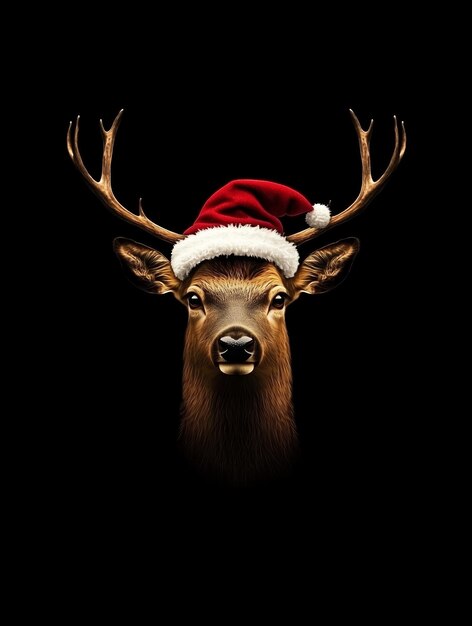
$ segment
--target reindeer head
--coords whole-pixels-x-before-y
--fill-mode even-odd
[[[363,130],[356,116],[351,112],[359,143],[362,163],[362,182],[358,197],[347,209],[329,218],[307,220],[309,227],[293,235],[277,237],[269,255],[248,254],[242,231],[233,230],[236,242],[229,252],[223,245],[221,253],[207,253],[205,245],[199,248],[199,254],[192,255],[193,248],[186,244],[200,232],[175,233],[155,224],[144,214],[140,199],[138,215],[129,211],[116,199],[111,186],[111,165],[114,142],[122,114],[121,110],[107,132],[100,121],[104,147],[100,181],[92,178],[83,163],[78,147],[79,117],[72,136],[72,122],[67,137],[69,155],[91,189],[113,213],[158,238],[174,245],[171,261],[158,251],[130,240],[119,238],[114,243],[115,251],[132,280],[141,288],[152,294],[171,294],[189,310],[184,357],[184,426],[199,445],[200,453],[205,447],[209,465],[225,467],[227,475],[240,476],[253,466],[261,468],[290,448],[294,430],[291,412],[291,381],[290,352],[285,320],[285,309],[303,293],[318,294],[330,290],[346,276],[360,246],[356,239],[348,239],[329,245],[310,254],[299,264],[296,248],[359,213],[382,188],[403,157],[407,145],[403,123],[401,133],[394,117],[395,145],[389,165],[379,179],[374,181],[371,174],[370,149],[372,122],[367,130]],[[258,193],[264,193],[265,186],[277,195],[283,186],[263,181],[233,181],[227,186],[245,189],[258,182]],[[218,229],[208,228],[218,251]],[[231,432],[231,451],[220,442]],[[289,194],[296,194],[295,204],[309,202],[291,189]],[[279,254],[277,250],[278,243],[284,248]]]
[[[218,258],[200,263],[190,275],[183,280],[178,279],[173,272],[170,261],[159,252],[130,240],[119,238],[115,240],[115,250],[130,277],[137,286],[150,293],[159,294],[172,293],[188,310],[187,344],[191,351],[188,360],[192,363],[198,362],[200,367],[231,375],[251,374],[256,368],[266,375],[271,369],[280,367],[288,353],[288,343],[285,324],[285,309],[303,293],[320,294],[330,290],[345,277],[358,250],[358,239],[348,239],[325,247],[309,255],[300,266],[294,278],[286,278],[283,273],[274,263],[245,257]]]

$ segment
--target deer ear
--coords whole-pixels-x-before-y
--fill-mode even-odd
[[[293,280],[293,284],[295,288],[297,295],[301,293],[316,294],[326,292],[338,285],[346,276],[359,249],[359,241],[355,238],[350,238],[329,245],[314,252],[307,257],[300,266]]]
[[[160,294],[177,291],[180,285],[180,281],[175,277],[168,259],[158,251],[128,239],[122,238],[116,238],[113,243],[115,252],[120,260],[126,272],[134,283],[140,288],[149,293]]]

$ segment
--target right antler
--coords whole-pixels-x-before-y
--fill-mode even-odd
[[[352,110],[350,111],[358,138],[362,164],[362,179],[361,188],[358,197],[347,209],[332,217],[328,225],[324,228],[315,228],[311,227],[287,237],[289,241],[297,245],[307,242],[335,226],[350,219],[366,207],[375,196],[383,187],[392,173],[398,166],[404,154],[406,147],[406,130],[402,121],[402,136],[400,142],[398,124],[394,115],[395,147],[389,165],[380,178],[374,181],[371,172],[370,143],[373,125],[372,119],[368,129],[364,130],[361,126],[358,119]]]
[[[122,109],[117,115],[110,129],[106,132],[101,119],[100,121],[103,143],[102,170],[100,180],[95,180],[90,174],[84,165],[78,146],[79,122],[80,116],[77,117],[73,141],[72,138],[72,121],[70,123],[67,135],[67,147],[71,159],[89,186],[107,208],[124,220],[133,224],[164,241],[174,243],[184,238],[185,236],[166,229],[154,223],[144,214],[140,198],[139,203],[139,216],[127,209],[116,199],[111,186],[111,166],[115,137],[123,111]]]

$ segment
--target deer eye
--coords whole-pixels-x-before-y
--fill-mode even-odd
[[[279,309],[283,309],[287,295],[283,293],[278,293],[280,294],[276,294],[272,300],[271,304],[271,308]]]
[[[203,306],[201,298],[195,293],[192,292],[186,295],[187,298],[189,306],[192,309],[197,309],[202,307]]]

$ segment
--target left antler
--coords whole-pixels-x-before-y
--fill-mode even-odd
[[[397,120],[394,115],[395,147],[389,165],[380,178],[374,181],[371,172],[370,142],[373,125],[372,119],[368,129],[364,130],[361,126],[358,119],[352,110],[349,110],[358,136],[362,165],[362,179],[361,188],[358,197],[347,209],[332,217],[328,225],[324,228],[309,228],[294,234],[287,236],[288,240],[297,245],[307,242],[323,233],[329,229],[350,219],[366,207],[383,187],[392,173],[398,166],[404,154],[406,147],[406,133],[403,121],[401,125],[401,141]]]
[[[122,116],[123,109],[117,115],[110,129],[106,132],[101,119],[100,121],[103,143],[102,170],[100,180],[95,180],[89,173],[84,164],[78,147],[79,117],[77,117],[74,135],[72,139],[72,121],[70,123],[67,135],[67,147],[71,159],[89,186],[107,208],[124,220],[131,223],[164,241],[174,243],[184,238],[185,236],[166,229],[151,221],[143,212],[140,198],[139,205],[139,215],[128,210],[118,201],[113,192],[111,184],[111,164],[116,133]]]

